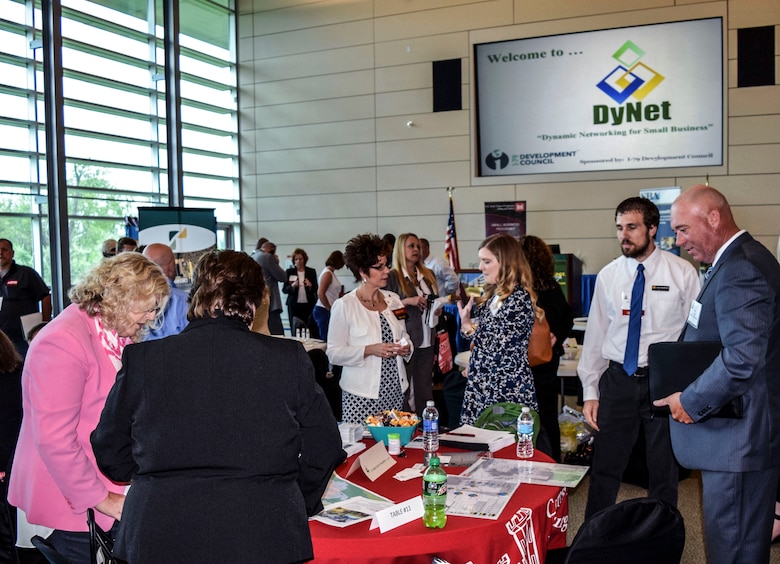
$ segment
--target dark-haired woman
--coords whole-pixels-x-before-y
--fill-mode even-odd
[[[332,308],[327,348],[327,354],[332,364],[343,366],[340,383],[342,390],[343,422],[362,424],[367,416],[389,409],[403,408],[404,394],[408,386],[404,363],[411,355],[413,348],[403,320],[404,307],[397,294],[384,290],[390,272],[386,244],[375,235],[365,234],[350,239],[344,252],[346,264],[361,285],[335,302]]]
[[[313,317],[318,327],[320,339],[327,340],[330,317],[330,313],[333,303],[343,294],[343,287],[339,279],[336,274],[336,271],[344,267],[345,263],[343,253],[338,250],[334,250],[328,257],[325,263],[326,266],[323,270],[319,278],[317,291],[318,299],[313,311]]]
[[[322,508],[320,500],[333,469],[345,458],[337,425],[321,389],[315,384],[312,364],[300,343],[250,332],[256,307],[261,303],[265,287],[262,269],[248,254],[228,250],[204,254],[198,263],[186,328],[181,334],[127,348],[122,367],[91,440],[101,469],[114,480],[132,480],[113,552],[131,564],[182,562],[250,562],[291,563],[312,559],[313,553],[307,518]]]
[[[563,344],[570,334],[573,324],[573,312],[559,284],[555,279],[554,257],[549,246],[541,239],[532,235],[521,237],[520,243],[532,272],[533,280],[533,288],[537,297],[536,305],[544,310],[551,332],[555,337],[553,348],[553,356],[550,362],[532,367],[532,370],[539,408],[540,423],[547,433],[550,440],[551,455],[556,462],[560,462],[560,434],[558,422],[558,405],[559,383],[557,375],[560,358],[563,354]]]
[[[317,275],[315,269],[306,266],[308,262],[308,254],[302,248],[296,248],[293,252],[293,267],[286,270],[287,278],[283,285],[282,291],[287,295],[286,303],[291,332],[294,336],[295,318],[305,323],[314,337],[319,337],[319,332],[317,326],[312,317],[312,312],[317,301],[318,289]]]

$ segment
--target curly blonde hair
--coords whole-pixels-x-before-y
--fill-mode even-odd
[[[119,255],[103,260],[84,276],[83,280],[71,289],[68,294],[70,300],[89,315],[93,317],[101,315],[105,327],[116,331],[126,320],[128,315],[137,304],[154,300],[158,311],[154,324],[158,326],[170,294],[170,287],[167,279],[159,266],[139,253],[120,253]],[[138,341],[149,328],[145,327],[143,331],[135,336],[134,340]]]

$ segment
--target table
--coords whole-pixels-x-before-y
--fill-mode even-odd
[[[565,547],[568,521],[568,496],[566,488],[521,484],[498,520],[490,520],[450,516],[444,529],[429,530],[418,520],[382,534],[379,529],[369,530],[369,522],[364,522],[341,529],[310,520],[315,564],[430,564],[435,555],[453,564],[463,564],[467,562],[492,564],[499,563],[538,564],[544,562],[548,549]],[[394,457],[399,462],[373,483],[359,469],[348,480],[399,503],[421,494],[421,478],[401,483],[392,477],[400,470],[422,460],[422,450],[406,449],[406,458]],[[515,458],[513,445],[493,454],[498,457]],[[336,471],[343,477],[355,459],[353,455]],[[460,474],[466,467],[446,467],[447,474]],[[552,460],[538,451],[532,459],[547,462]]]
[[[271,335],[275,337],[289,339],[298,341],[302,344],[306,352],[313,350],[319,350],[326,351],[327,347],[327,343],[323,340],[310,338],[308,339],[304,339],[292,336],[280,335]]]

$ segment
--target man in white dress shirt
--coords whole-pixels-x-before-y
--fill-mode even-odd
[[[430,245],[428,239],[420,239],[422,256],[425,266],[433,272],[436,278],[439,296],[445,296],[453,293],[458,289],[459,281],[458,274],[449,265],[445,260],[437,257],[430,254]]]
[[[617,237],[621,245],[622,255],[604,267],[598,274],[588,320],[578,371],[583,386],[584,414],[587,421],[596,431],[589,492],[585,518],[615,503],[622,476],[639,433],[643,428],[646,445],[649,480],[648,495],[676,505],[679,474],[670,444],[668,415],[652,417],[648,381],[647,350],[651,343],[676,340],[684,325],[692,302],[699,292],[700,284],[696,271],[690,263],[655,246],[654,240],[660,219],[658,208],[648,199],[631,197],[618,204],[615,215]],[[640,282],[641,316],[638,306],[636,318],[641,319],[633,360],[626,356],[632,296],[636,279],[644,275],[644,285]],[[624,369],[624,363],[634,367]]]

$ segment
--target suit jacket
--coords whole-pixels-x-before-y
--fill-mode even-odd
[[[122,493],[124,485],[113,483],[99,471],[89,438],[98,421],[106,398],[116,379],[116,368],[104,350],[93,319],[75,304],[71,304],[42,329],[31,345],[23,372],[22,381],[24,413],[9,486],[9,502],[24,510],[30,523],[68,531],[87,532],[86,511],[106,498],[109,492]],[[115,520],[97,511],[96,521],[103,529],[109,529]]]
[[[269,312],[282,311],[282,305],[278,283],[287,281],[287,276],[284,270],[280,266],[275,256],[257,249],[251,256],[263,269],[264,279],[268,288],[270,301]]]
[[[721,353],[696,381],[686,388],[681,395],[682,405],[696,423],[687,425],[672,420],[670,425],[673,448],[678,461],[684,466],[703,470],[737,472],[764,470],[780,464],[780,334],[780,266],[768,250],[747,233],[742,233],[723,253],[705,282],[696,301],[702,305],[697,327],[687,324],[683,334],[684,341],[720,341],[724,347]],[[738,396],[743,397],[744,417],[740,420],[710,417],[712,412]]]
[[[424,330],[430,332],[431,336],[429,342],[434,343],[433,337],[434,329],[423,323],[422,312],[419,308],[412,306],[413,307],[406,306],[407,317],[405,321],[407,330],[415,347],[419,347],[423,341]],[[392,270],[389,274],[386,289],[397,294],[402,300],[411,296],[405,294],[401,285],[396,271]]]
[[[300,343],[253,333],[242,322],[221,316],[193,320],[181,334],[128,347],[123,357],[123,364],[91,440],[101,469],[114,480],[133,480],[125,503],[115,549],[116,555],[131,562],[155,563],[178,562],[294,562],[313,558],[307,517],[322,508],[320,500],[333,469],[345,459],[336,422],[323,392],[315,382],[312,363]]]
[[[294,267],[286,270],[286,278],[282,290],[287,295],[286,302],[288,309],[298,303],[298,288],[293,287],[289,280],[293,276],[298,277],[297,269]],[[305,278],[310,281],[311,287],[305,287],[307,302],[312,309],[317,301],[318,280],[315,268],[305,267]]]

